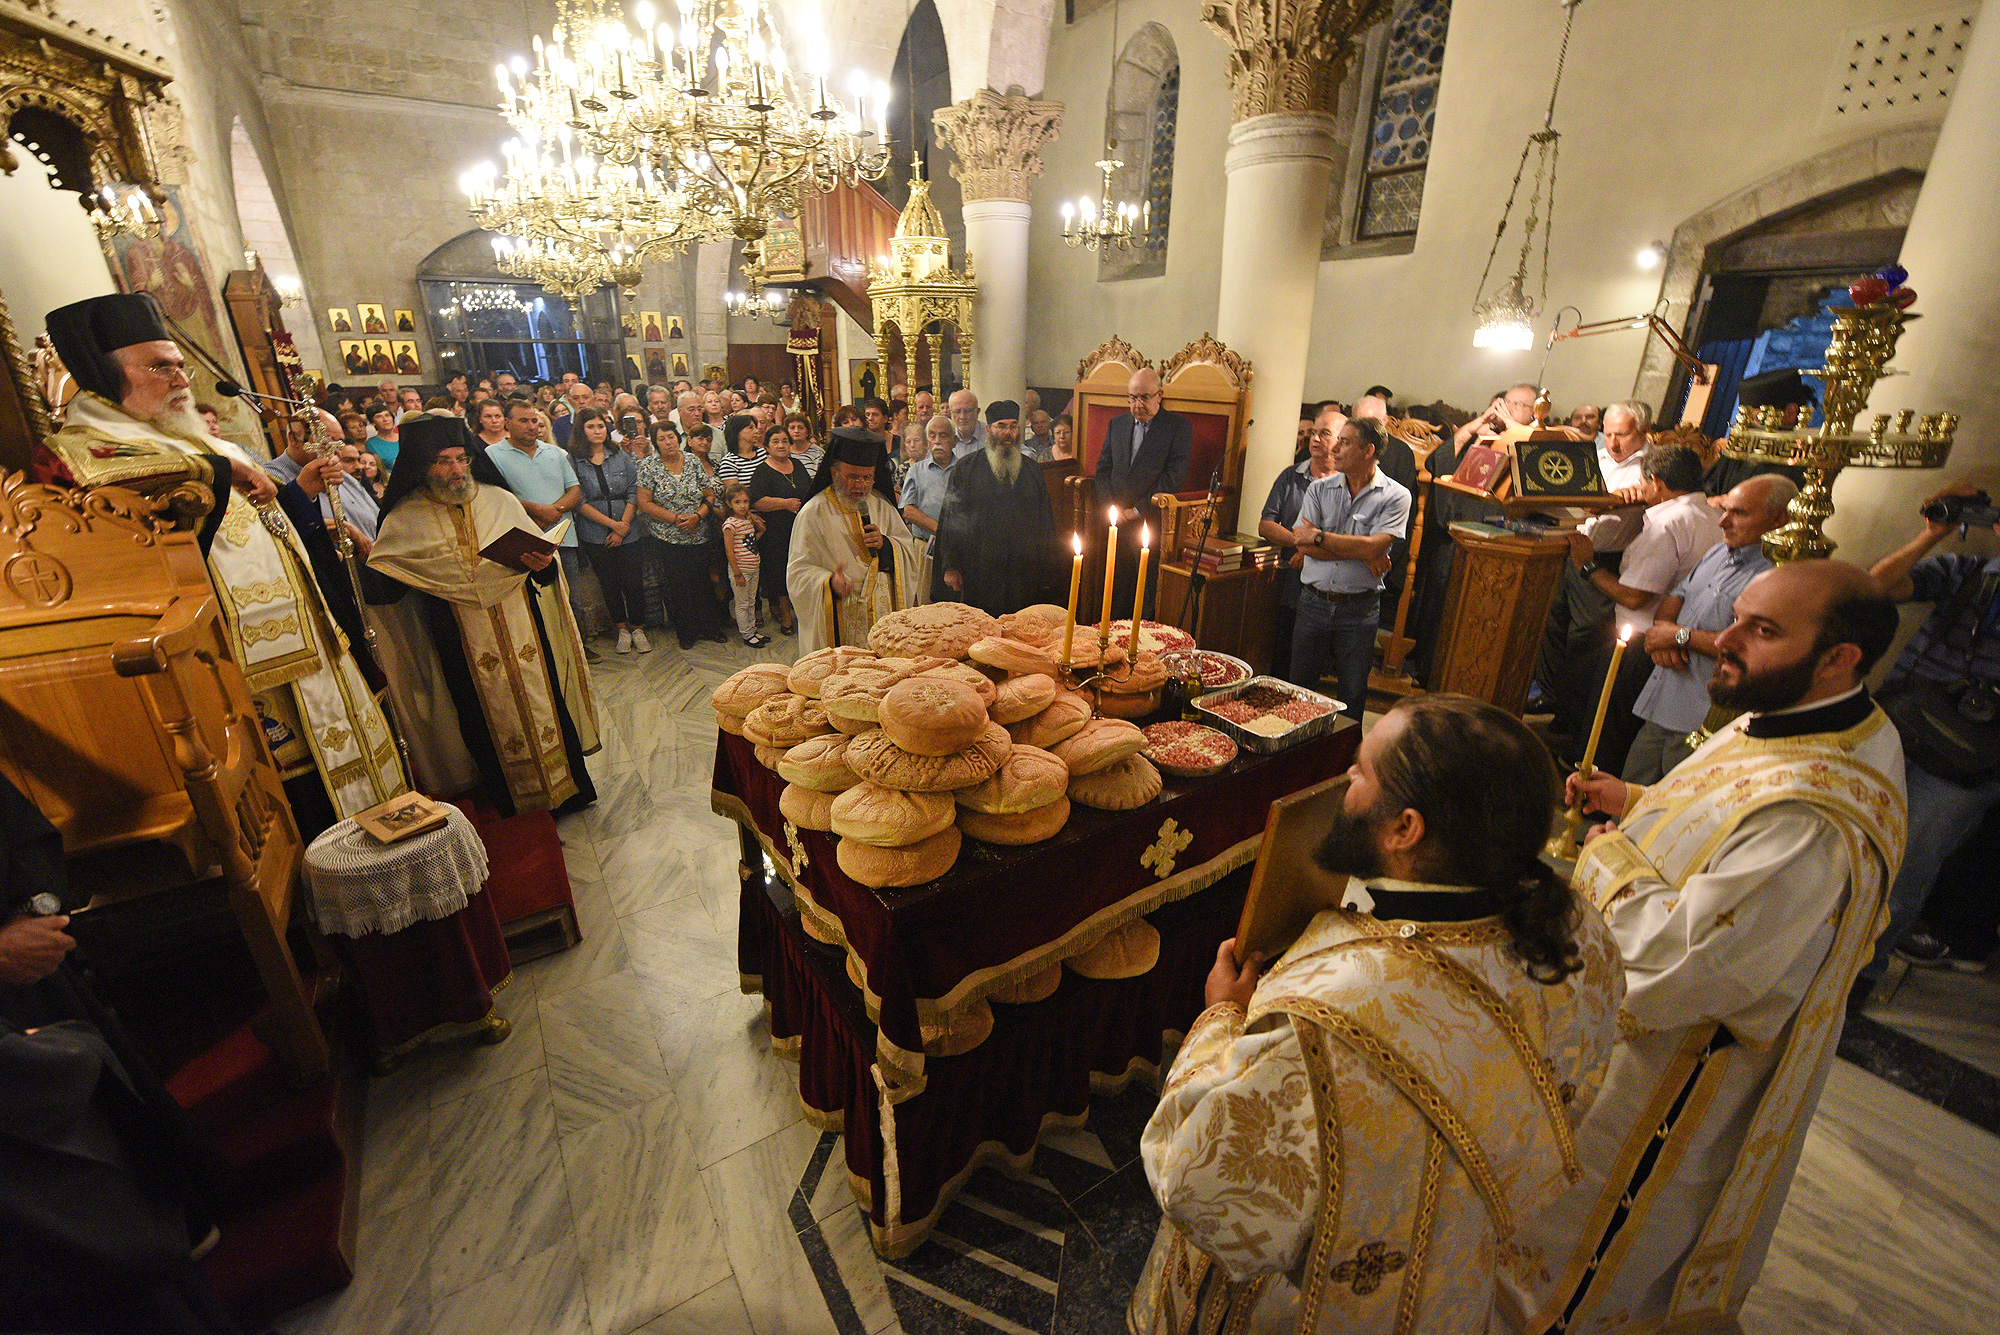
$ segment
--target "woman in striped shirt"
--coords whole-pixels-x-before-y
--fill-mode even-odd
[[[766,454],[762,444],[763,433],[758,427],[755,419],[747,414],[730,418],[723,428],[724,456],[715,461],[715,471],[722,482],[740,481],[747,484]]]

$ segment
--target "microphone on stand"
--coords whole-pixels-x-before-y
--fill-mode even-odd
[[[312,407],[317,405],[307,401],[266,394],[246,389],[232,380],[222,379],[216,382],[215,388],[217,393],[227,397],[237,397],[249,399],[256,399],[298,407]]]

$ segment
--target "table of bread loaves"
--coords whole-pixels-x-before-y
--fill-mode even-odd
[[[801,1061],[800,1096],[820,1124],[845,1131],[850,1182],[868,1205],[877,1249],[898,1256],[918,1246],[964,1176],[985,1158],[1024,1163],[1045,1120],[1081,1117],[1093,1086],[1156,1071],[1166,1043],[1194,1019],[1217,944],[1231,935],[1271,800],[1337,774],[1350,762],[1360,731],[1341,722],[1288,749],[1257,755],[1207,726],[1094,717],[1090,693],[1065,689],[1058,667],[1064,608],[1035,607],[997,619],[965,604],[941,603],[900,611],[875,624],[868,648],[838,647],[736,673],[712,694],[719,730],[712,805],[744,830],[746,877],[738,930],[744,989],[762,990],[772,1006],[773,1044]],[[1109,654],[1124,681],[1166,677],[1150,639],[1177,633],[1145,625],[1132,663],[1115,640]]]

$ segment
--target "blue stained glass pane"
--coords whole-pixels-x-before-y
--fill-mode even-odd
[[[1414,234],[1422,197],[1425,172],[1416,169],[1428,160],[1450,13],[1450,0],[1400,0],[1390,21],[1369,127],[1369,149],[1357,235],[1364,237]]]

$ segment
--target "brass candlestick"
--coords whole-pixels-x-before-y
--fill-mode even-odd
[[[1102,684],[1107,681],[1117,682],[1129,679],[1133,669],[1133,662],[1129,657],[1123,665],[1123,675],[1118,674],[1107,662],[1111,639],[1107,630],[1101,626],[1098,638],[1099,660],[1089,672],[1079,671],[1078,665],[1066,661],[1061,666],[1061,681],[1067,689],[1078,690],[1087,688],[1091,691],[1093,717],[1101,717]]]
[[[1844,310],[1836,314],[1824,366],[1811,373],[1826,381],[1823,424],[1816,429],[1783,429],[1777,408],[1742,406],[1722,450],[1734,458],[1804,468],[1806,481],[1790,507],[1791,522],[1763,538],[1765,552],[1775,563],[1829,557],[1836,545],[1824,535],[1824,524],[1833,513],[1832,482],[1843,467],[1937,469],[1947,463],[1959,418],[1955,413],[1925,413],[1911,432],[1914,409],[1899,413],[1892,431],[1888,414],[1878,415],[1869,431],[1856,433],[1853,425],[1892,356],[1906,321],[1917,317],[1885,302]]]

